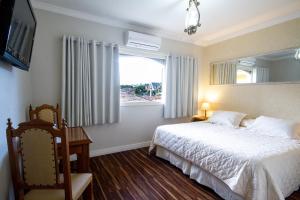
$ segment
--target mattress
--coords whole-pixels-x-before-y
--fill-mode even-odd
[[[202,122],[180,124],[159,126],[156,130],[150,147],[150,151],[159,146],[182,158],[212,175],[224,183],[231,191],[244,199],[271,199],[269,200],[283,199],[288,196],[294,191],[298,189],[300,181],[300,145],[298,140],[294,140],[268,136],[245,129],[238,129]]]

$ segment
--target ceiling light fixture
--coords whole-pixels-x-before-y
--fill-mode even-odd
[[[295,57],[296,60],[300,60],[300,48],[296,50]]]
[[[192,34],[196,33],[197,30],[198,29],[196,28],[201,26],[200,19],[200,12],[198,7],[200,4],[201,3],[197,1],[199,0],[189,0],[189,5],[187,9],[186,8],[187,13],[185,23],[185,27],[186,27],[184,31],[188,33],[188,35],[192,35]]]

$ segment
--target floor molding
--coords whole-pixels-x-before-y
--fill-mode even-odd
[[[150,146],[150,141],[145,141],[147,142],[144,142],[132,144],[121,146],[117,146],[108,148],[92,150],[90,152],[90,157],[94,157],[103,155],[115,153],[125,151],[141,148]]]

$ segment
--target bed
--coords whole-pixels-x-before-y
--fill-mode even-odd
[[[149,151],[152,152],[156,149],[156,155],[168,161],[182,170],[186,174],[199,183],[211,188],[224,199],[281,200],[288,196],[299,188],[300,180],[300,145],[299,140],[268,136],[243,128],[235,128],[203,122],[187,123],[161,126],[157,127],[152,140]]]

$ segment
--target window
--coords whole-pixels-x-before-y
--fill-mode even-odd
[[[157,59],[139,56],[126,55],[122,54],[119,58],[120,74],[120,85],[121,103],[136,102],[160,102],[162,98],[162,92],[163,72],[165,65],[165,59]]]
[[[254,81],[254,77],[253,68],[251,67],[238,66],[237,71],[237,77],[236,82],[239,83],[252,83]]]
[[[237,72],[237,83],[251,83],[252,79],[252,73],[251,71],[241,70],[243,69],[238,69]]]

